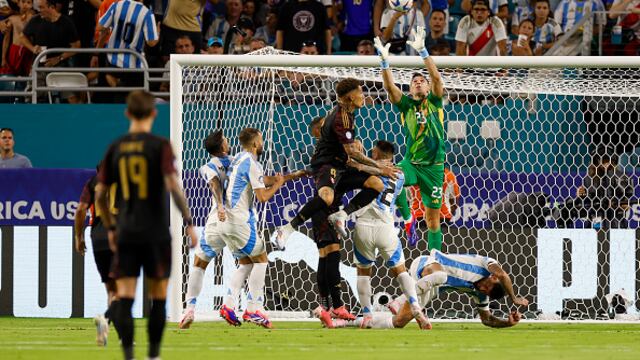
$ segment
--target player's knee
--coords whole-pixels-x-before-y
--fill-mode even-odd
[[[407,270],[404,263],[402,263],[390,269],[390,271],[393,277],[397,277],[398,276],[402,273],[407,271]]]
[[[150,299],[157,300],[165,300],[166,298],[168,282],[168,279],[148,279],[148,294]]]
[[[204,270],[206,270],[207,266],[208,266],[209,262],[204,260],[197,256],[195,256],[194,261],[194,266],[200,268]]]
[[[384,184],[380,178],[376,176],[370,176],[366,181],[364,185],[367,189],[368,188],[381,192],[384,190]]]
[[[358,266],[357,269],[357,275],[360,276],[368,276],[370,277],[372,273],[372,268],[370,267],[364,267]]]

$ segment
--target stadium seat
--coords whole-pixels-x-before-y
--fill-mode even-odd
[[[64,89],[64,88],[87,87],[89,86],[87,77],[84,74],[76,72],[52,72],[47,75],[46,80],[46,86],[51,87]],[[91,92],[87,91],[87,102],[91,103],[90,93]],[[50,92],[48,92],[49,102],[54,103]]]
[[[16,88],[16,84],[15,81],[0,81],[0,92],[5,91],[16,91],[15,86]],[[13,97],[9,96],[0,96],[0,103],[8,103],[13,101]],[[0,77],[11,77],[12,75],[1,74]]]

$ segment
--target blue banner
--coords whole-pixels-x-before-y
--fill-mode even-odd
[[[66,226],[73,225],[74,216],[83,186],[90,177],[95,174],[95,170],[83,169],[2,169],[0,173],[0,225],[24,226],[29,225]]]

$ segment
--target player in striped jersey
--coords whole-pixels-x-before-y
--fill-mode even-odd
[[[398,229],[394,226],[395,202],[403,187],[404,181],[404,174],[399,174],[396,180],[380,176],[385,188],[377,198],[364,208],[357,212],[354,239],[354,252],[358,275],[357,287],[363,314],[362,328],[368,327],[373,318],[371,299],[372,294],[371,283],[372,266],[375,261],[377,252],[382,256],[391,272],[398,282],[405,296],[409,301],[411,311],[421,328],[426,329],[430,328],[428,321],[422,312],[417,297],[415,283],[407,271],[401,242],[398,236]],[[391,167],[395,150],[395,146],[391,143],[380,139],[372,150],[372,160],[385,162]],[[325,318],[321,318],[326,327],[331,327],[332,323],[328,322]],[[361,168],[362,172],[369,169]]]
[[[206,150],[211,155],[211,159],[198,170],[200,174],[209,186],[213,195],[212,199],[211,208],[196,251],[193,265],[190,272],[188,283],[186,299],[187,306],[178,325],[180,329],[188,329],[193,321],[197,297],[201,291],[205,272],[208,265],[223,249],[224,243],[218,230],[219,222],[225,222],[226,216],[223,201],[223,187],[227,178],[226,173],[234,157],[228,155],[230,149],[227,138],[223,134],[222,129],[211,133],[205,140],[204,145]]]

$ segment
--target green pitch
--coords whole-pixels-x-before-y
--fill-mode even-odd
[[[317,359],[328,360],[351,359],[383,359],[387,360],[406,359],[513,359],[517,360],[534,359],[640,359],[640,325],[574,324],[522,324],[511,329],[495,330],[486,328],[480,324],[460,323],[435,324],[432,331],[421,333],[413,323],[409,328],[396,330],[323,329],[315,322],[275,322],[276,329],[271,331],[247,325],[237,328],[231,328],[222,322],[209,323],[195,323],[189,331],[177,331],[175,323],[168,324],[162,354],[163,359],[230,359],[239,360],[256,358],[285,360],[290,359]],[[84,360],[119,359],[120,353],[115,332],[110,332],[110,342],[105,349],[94,346],[95,331],[91,319],[28,319],[0,318],[0,359],[80,359]],[[146,354],[146,330],[144,321],[136,321],[137,359],[144,359]]]

